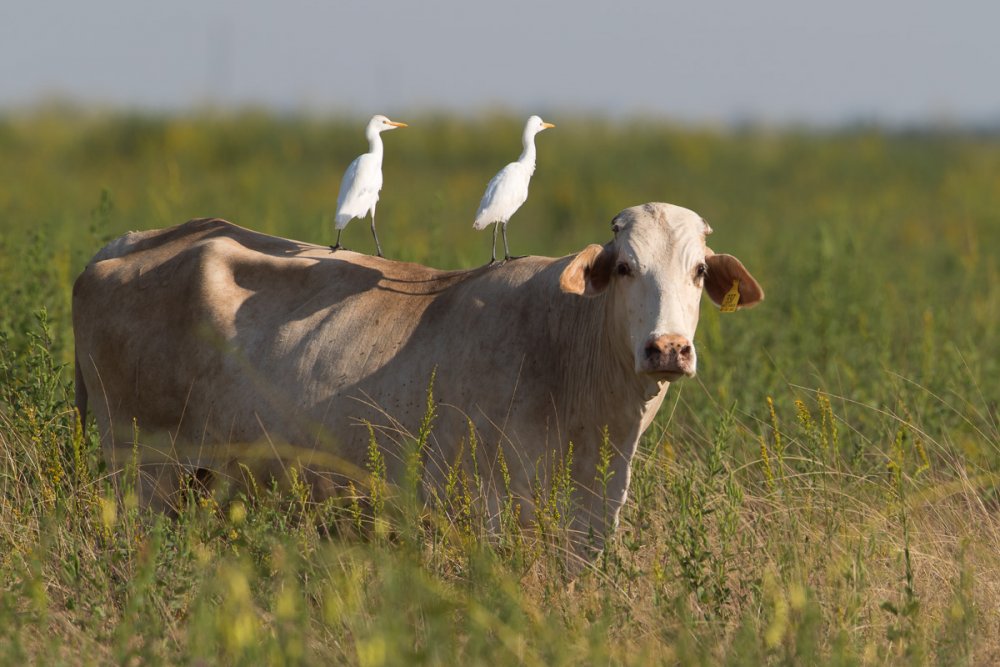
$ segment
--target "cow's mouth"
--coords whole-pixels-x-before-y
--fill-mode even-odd
[[[644,371],[644,374],[651,376],[659,382],[665,381],[670,382],[675,382],[686,377],[694,377],[695,373],[694,371],[687,372],[680,370],[649,369]]]

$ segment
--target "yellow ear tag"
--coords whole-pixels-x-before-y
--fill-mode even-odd
[[[739,279],[733,280],[731,289],[724,295],[720,308],[720,311],[724,313],[736,312],[740,297],[739,288]]]

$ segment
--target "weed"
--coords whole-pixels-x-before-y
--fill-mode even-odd
[[[554,156],[522,212],[537,252],[560,256],[607,237],[607,218],[622,207],[648,200],[666,182],[717,228],[711,245],[739,255],[769,292],[760,309],[721,317],[706,303],[698,333],[699,379],[670,389],[671,402],[640,443],[618,529],[606,539],[591,529],[592,566],[568,554],[588,528],[570,522],[585,491],[572,483],[576,451],[555,448],[526,499],[511,488],[512,449],[488,462],[472,421],[453,461],[434,461],[440,405],[433,376],[427,387],[424,420],[407,444],[409,478],[398,489],[388,483],[387,456],[371,424],[364,476],[346,487],[343,499],[314,502],[305,468],[291,467],[284,486],[241,469],[247,491],[224,502],[192,494],[171,519],[141,509],[135,461],[111,481],[104,470],[95,426],[80,428],[71,409],[71,282],[101,244],[131,228],[152,228],[181,222],[176,212],[217,213],[264,232],[328,243],[338,170],[356,153],[356,122],[243,112],[225,116],[74,116],[50,112],[0,118],[3,231],[0,241],[0,662],[14,664],[835,664],[989,664],[1000,652],[993,611],[998,607],[997,430],[1000,273],[985,259],[1000,242],[997,137],[954,134],[900,135],[865,129],[825,133],[723,132],[646,123],[643,128],[592,119],[567,119],[550,145]],[[483,241],[466,223],[486,180],[507,149],[484,124],[426,117],[426,133],[399,137],[379,212],[388,256],[451,268],[470,266]],[[606,526],[614,446],[604,438],[592,487]],[[432,461],[446,466],[439,498],[424,485],[423,468]],[[497,117],[492,122],[516,131],[519,120]]]

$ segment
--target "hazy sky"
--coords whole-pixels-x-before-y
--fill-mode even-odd
[[[405,115],[433,108],[474,114],[497,108],[517,112],[651,114],[689,121],[753,120],[825,124],[860,119],[888,122],[1000,122],[1000,3],[996,0],[887,0],[772,0],[723,2],[711,0],[585,0],[460,2],[453,0],[286,0],[279,2],[224,0],[61,0],[0,0],[0,108],[16,107],[53,97],[103,105],[179,109],[201,104],[261,104],[277,108]]]

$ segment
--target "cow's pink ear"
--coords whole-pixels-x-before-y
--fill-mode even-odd
[[[708,270],[705,282],[705,289],[712,301],[718,305],[722,305],[724,297],[732,289],[734,281],[738,281],[739,300],[736,308],[752,307],[764,299],[764,291],[758,283],[739,260],[733,256],[726,254],[710,254],[706,259]]]
[[[611,273],[614,263],[614,252],[610,243],[606,247],[594,244],[588,246],[574,257],[563,271],[560,278],[560,287],[563,292],[591,297],[598,295],[606,289],[610,281]]]

